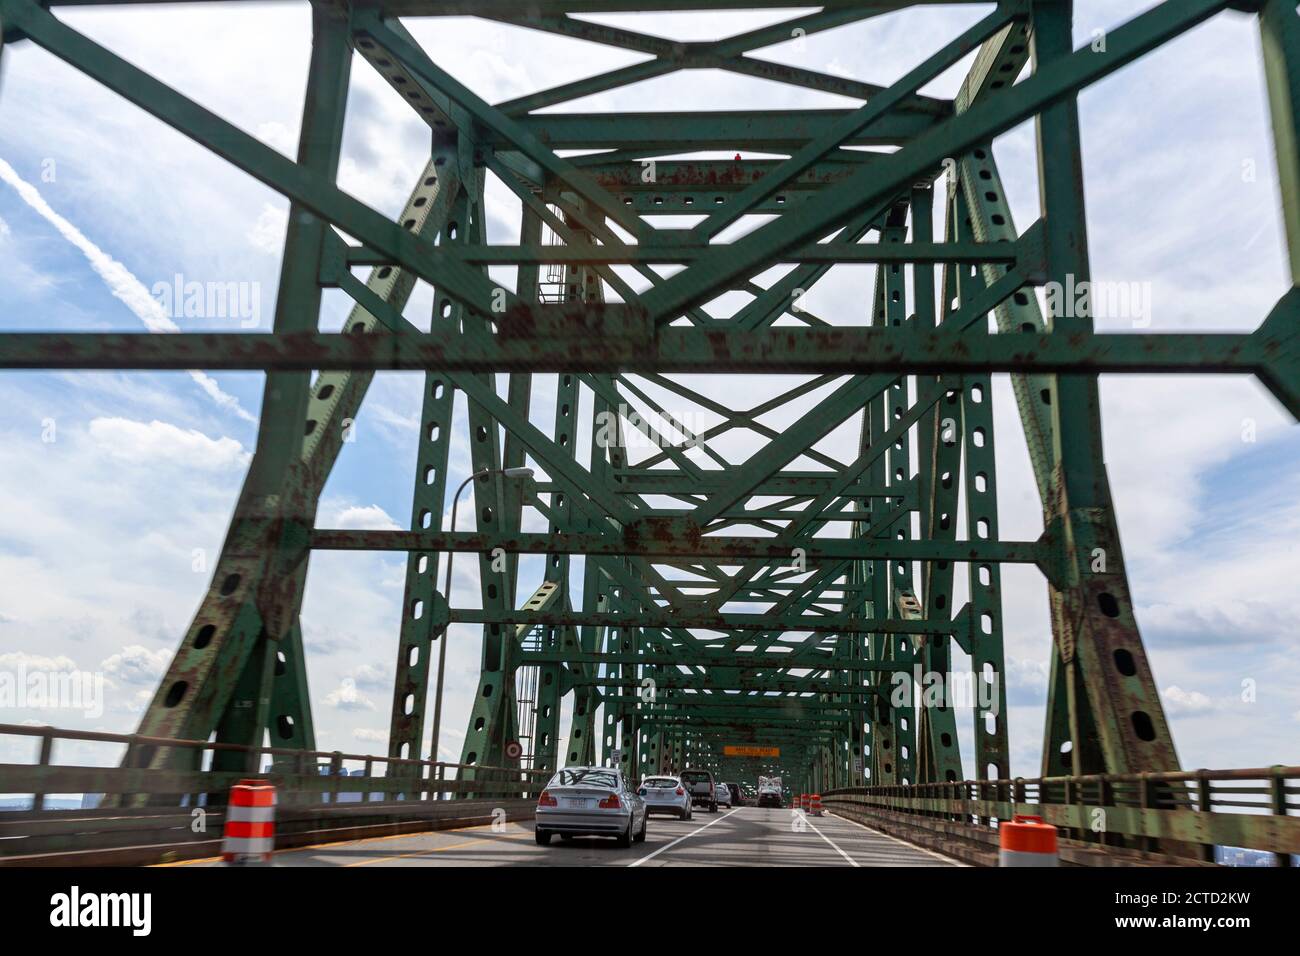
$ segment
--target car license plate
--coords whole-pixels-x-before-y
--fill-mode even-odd
[[[583,798],[565,798],[563,802],[566,808],[575,809],[586,809],[590,804],[589,799]]]

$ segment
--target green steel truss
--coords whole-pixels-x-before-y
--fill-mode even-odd
[[[138,730],[168,737],[315,747],[299,619],[312,549],[404,551],[409,557],[391,717],[390,756],[425,756],[438,648],[451,621],[482,626],[481,683],[465,723],[464,764],[541,767],[618,758],[634,776],[697,763],[734,776],[781,771],[795,790],[967,779],[956,714],[947,701],[894,693],[915,675],[968,671],[978,689],[972,732],[975,780],[1009,777],[1000,567],[1009,562],[1039,567],[1049,588],[1054,646],[1042,774],[1174,771],[1180,766],[1135,620],[1103,456],[1097,385],[1099,373],[1232,371],[1257,375],[1293,414],[1300,414],[1300,295],[1293,288],[1253,334],[1095,334],[1087,310],[1044,316],[1035,287],[1089,279],[1076,93],[1215,15],[1257,17],[1262,34],[1292,271],[1300,278],[1300,17],[1287,0],[1167,0],[1109,34],[1105,53],[1072,49],[1070,0],[1001,0],[990,13],[887,88],[767,61],[755,50],[909,6],[905,0],[821,0],[821,9],[717,41],[681,43],[584,20],[574,14],[638,9],[636,0],[366,0],[313,3],[314,44],[297,161],[287,159],[60,22],[57,1],[0,0],[5,43],[36,42],[292,201],[272,334],[0,334],[2,367],[263,369],[267,374],[258,445],[209,589]],[[376,369],[422,370],[424,395],[409,531],[317,529],[318,498]],[[497,104],[486,103],[430,59],[397,18],[470,14],[648,55],[636,64]],[[431,159],[395,222],[335,186],[351,58],[363,57],[431,128]],[[717,69],[859,99],[858,109],[620,114],[538,111],[678,70]],[[1029,542],[999,537],[991,375],[1009,372],[1041,500],[1045,534]],[[1016,228],[991,149],[994,138],[1032,117],[1037,122],[1041,218]],[[468,402],[475,530],[441,530],[447,507],[455,393]],[[836,262],[876,266],[856,313],[818,317],[801,300]],[[518,244],[487,244],[483,189],[495,176],[522,202]],[[453,551],[479,556],[479,607],[448,606],[438,571]],[[357,303],[340,335],[317,330],[322,289],[339,288]],[[419,331],[401,315],[417,277],[437,290],[430,332]],[[975,50],[974,66],[953,101],[917,92]],[[787,6],[774,0],[656,0],[657,10]],[[534,397],[556,394],[550,428],[529,414]],[[729,242],[722,231],[757,213],[769,219]],[[779,757],[728,757],[731,745],[780,749]],[[718,394],[697,373],[744,373]],[[488,277],[492,264],[518,269],[513,290]],[[137,762],[158,768],[181,758],[141,749]],[[525,580],[521,556],[544,555],[544,572]],[[691,217],[686,228],[656,228],[645,216]],[[504,476],[527,463],[538,479]]]

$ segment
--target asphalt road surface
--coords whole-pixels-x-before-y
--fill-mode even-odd
[[[620,850],[612,840],[595,838],[554,839],[549,847],[535,844],[532,822],[508,822],[495,829],[490,825],[426,833],[355,841],[277,852],[273,862],[278,866],[633,866],[953,866],[959,863],[838,817],[807,817],[797,821],[791,810],[747,807],[710,813],[697,810],[690,822],[656,815],[650,818],[646,842]],[[221,865],[219,861],[205,860],[179,865]]]

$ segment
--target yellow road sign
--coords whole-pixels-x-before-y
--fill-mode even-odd
[[[733,757],[780,757],[780,749],[775,747],[741,746],[724,745],[724,756]]]

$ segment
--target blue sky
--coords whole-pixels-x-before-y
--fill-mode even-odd
[[[130,731],[208,584],[193,568],[195,551],[216,557],[254,440],[262,376],[249,373],[6,373],[0,387],[0,665],[103,671],[110,683],[107,709],[94,721],[74,712],[0,711],[0,719]],[[1221,376],[1103,378],[1106,450],[1137,609],[1185,766],[1244,766],[1299,762],[1300,670],[1289,651],[1297,630],[1300,435],[1258,383]],[[145,330],[129,277],[147,289],[173,278],[257,284],[262,328],[270,326],[287,203],[31,44],[5,47],[0,95],[0,321],[5,329]],[[1227,13],[1085,93],[1081,105],[1094,279],[1151,282],[1154,331],[1254,328],[1287,286],[1278,196],[1256,27],[1250,17]],[[61,10],[62,19],[288,155],[294,150],[309,51],[308,6]],[[326,553],[314,556],[303,610],[318,741],[323,749],[383,751],[404,566],[395,556]],[[383,527],[407,523],[421,376],[384,372],[377,378],[320,506],[321,527]],[[634,61],[631,54],[469,20],[409,23],[434,58],[487,99],[498,101]],[[423,164],[427,135],[400,100],[358,60],[339,184],[376,208],[395,216]],[[986,10],[913,10],[764,50],[769,58],[881,83],[890,82]],[[1004,584],[1014,772],[1029,775],[1038,769],[1049,633],[1045,587],[1034,569],[1007,569]],[[846,100],[708,71],[656,80],[564,108],[636,110],[850,106]],[[1042,522],[1009,385],[995,382],[1002,536],[1037,537]],[[1029,123],[998,139],[995,149],[1019,226],[1038,218],[1033,131]],[[477,635],[458,627],[451,638],[443,757],[455,757],[478,662]],[[738,32],[778,17],[764,14],[606,17],[602,20],[688,40]],[[839,267],[806,297],[811,311],[859,320],[871,271]],[[1076,21],[1077,44],[1153,4],[1080,1]],[[511,242],[519,206],[495,183],[488,202],[490,238]],[[456,604],[477,600],[474,562],[457,563]],[[432,294],[421,284],[406,313],[426,324]],[[336,329],[348,304],[331,292],[321,325]],[[552,413],[550,385],[542,382],[532,420],[544,425]],[[231,318],[177,319],[185,329],[232,329]],[[62,230],[21,196],[25,182],[64,224]],[[451,477],[469,473],[464,442],[453,448]],[[966,65],[931,88],[950,96]],[[716,378],[707,389],[723,396],[737,383]],[[1243,680],[1253,682],[1254,700],[1242,701]],[[1254,441],[1243,441],[1243,422],[1254,422]]]

